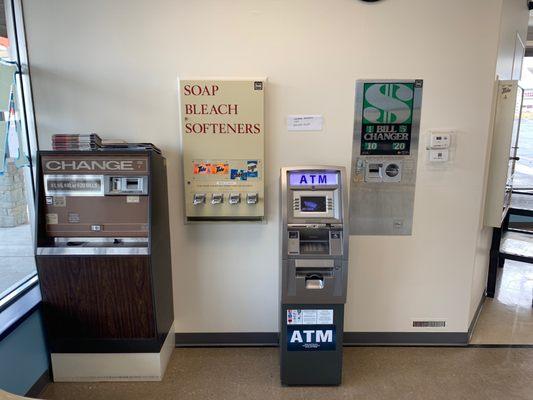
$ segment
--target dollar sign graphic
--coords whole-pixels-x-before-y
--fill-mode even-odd
[[[408,103],[413,97],[413,90],[405,84],[392,84],[373,84],[365,91],[365,101],[371,105],[364,108],[363,115],[366,120],[371,123],[403,123],[409,120],[411,116],[411,109]]]

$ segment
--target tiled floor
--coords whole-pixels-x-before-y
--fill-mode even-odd
[[[31,225],[27,224],[12,228],[0,228],[0,298],[2,297],[2,293],[12,286],[32,273],[36,271],[31,231]]]
[[[533,286],[533,264],[529,264],[506,260],[503,270],[500,268],[497,284],[495,299],[487,298],[475,329],[471,344],[533,344],[533,310],[532,306]]]
[[[533,349],[499,348],[345,348],[343,383],[340,387],[281,387],[279,378],[278,348],[208,348],[204,349],[175,349],[163,382],[109,383],[55,383],[49,385],[41,396],[46,399],[63,400],[195,400],[210,399],[217,400],[336,399],[373,400],[477,400],[493,399],[504,400],[533,399]]]

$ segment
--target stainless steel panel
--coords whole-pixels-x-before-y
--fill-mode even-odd
[[[54,243],[58,246],[66,246],[70,243],[75,242],[81,242],[89,244],[99,245],[126,244],[129,246],[147,246],[148,242],[148,238],[122,237],[59,237],[54,238]]]
[[[328,268],[330,269],[334,267],[334,260],[330,259],[317,259],[319,260],[313,259],[296,259],[295,262],[295,266],[297,269],[300,268]]]
[[[147,247],[37,247],[37,255],[148,255],[149,251]]]
[[[422,93],[422,80],[358,80],[356,84],[354,135],[350,175],[350,235],[412,235],[415,188],[419,139],[419,135]],[[413,98],[410,147],[408,155],[361,155],[361,137],[363,126],[363,95],[365,83],[404,84],[413,84],[414,89]],[[379,166],[379,171],[369,171],[371,163]]]
[[[329,265],[329,260],[324,260],[328,265],[322,265],[321,268],[317,262],[315,267],[295,267],[298,260],[290,259],[282,261],[282,302],[285,304],[343,304],[346,300],[347,274],[348,262],[344,260],[337,260],[333,261],[333,266]],[[322,279],[322,287],[320,290],[308,288],[307,283],[309,279]]]

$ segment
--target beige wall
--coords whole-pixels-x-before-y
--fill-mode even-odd
[[[116,1],[24,0],[40,147],[49,148],[52,133],[97,131],[101,136],[155,142],[168,157],[176,323],[177,332],[278,331],[279,260],[278,179],[280,166],[311,163],[350,165],[355,80],[359,78],[421,78],[425,80],[421,132],[434,128],[457,129],[457,154],[446,170],[429,168],[421,150],[415,203],[414,232],[411,237],[352,237],[346,324],[347,331],[410,331],[412,318],[444,318],[448,321],[447,331],[467,331],[473,287],[475,259],[480,230],[492,92],[497,56],[502,0],[386,0],[372,5],[356,0],[278,0]],[[266,97],[266,162],[267,224],[183,226],[178,135],[177,76],[269,76]],[[325,130],[319,133],[288,133],[284,125],[287,114],[324,114]]]

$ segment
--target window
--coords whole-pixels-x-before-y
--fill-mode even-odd
[[[522,117],[518,142],[518,146],[517,155],[519,159],[516,163],[513,181],[513,185],[515,189],[533,189],[533,90],[529,89],[524,90],[524,95],[522,111]]]
[[[0,0],[0,181],[0,309],[13,299],[14,294],[22,288],[36,282],[36,270],[34,254],[34,206],[33,201],[35,188],[34,184],[35,180],[32,162],[37,146],[33,117],[33,111],[27,64],[27,57],[24,40],[22,18],[20,1],[10,0]]]
[[[524,60],[520,85],[524,88],[524,92],[520,130],[518,141],[517,157],[519,158],[516,163],[513,179],[513,187],[517,190],[533,190],[533,57],[525,57]]]

